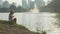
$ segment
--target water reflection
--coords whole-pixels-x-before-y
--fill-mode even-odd
[[[54,28],[53,22],[55,22],[55,18],[54,18],[56,15],[56,13],[41,13],[40,16],[40,23],[37,23],[38,29],[40,29],[40,32],[42,30],[51,31],[51,29],[54,30],[51,28]]]
[[[57,25],[59,29],[60,25],[60,14],[58,13],[57,13],[55,18],[56,18],[55,26],[56,25]]]
[[[15,13],[15,16],[16,14],[18,24],[20,24],[25,25],[28,29],[32,31],[36,31],[36,29],[41,30],[39,31],[46,30],[47,32],[47,34],[60,34],[60,17],[59,13],[50,13],[46,12],[42,12],[37,14],[29,13]],[[8,21],[8,14],[10,13],[0,13],[0,20],[3,20],[1,19],[6,20],[7,19]],[[5,16],[5,17],[4,18],[4,16]]]
[[[42,16],[40,18],[40,24],[39,25],[43,27],[40,27],[40,30],[46,30],[47,32],[47,34],[60,34],[60,27],[59,29],[60,23],[60,17],[59,13],[42,13]]]

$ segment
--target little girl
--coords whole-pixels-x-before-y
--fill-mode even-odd
[[[14,11],[12,10],[9,15],[9,21],[12,22],[16,22],[16,17],[14,15]]]

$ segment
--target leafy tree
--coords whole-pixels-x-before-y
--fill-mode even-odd
[[[9,2],[8,1],[4,1],[3,4],[3,8],[9,8],[10,6]]]
[[[48,5],[55,10],[60,10],[60,0],[52,0],[52,2]]]
[[[16,9],[16,4],[13,2],[10,7],[10,9]]]

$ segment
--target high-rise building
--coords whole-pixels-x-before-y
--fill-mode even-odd
[[[0,0],[0,5],[1,5],[3,0]]]
[[[29,0],[28,1],[28,7],[31,9],[33,9],[35,4],[35,1]]]
[[[31,1],[30,5],[30,9],[34,9],[35,2],[33,1]]]
[[[31,0],[28,0],[28,6],[30,9]]]
[[[0,8],[2,8],[2,1],[4,0],[0,0]]]
[[[35,2],[38,8],[39,8],[45,5],[44,1],[42,0],[35,0]]]
[[[1,5],[3,0],[0,0],[0,5]]]
[[[27,4],[26,0],[22,0],[22,7],[26,9],[27,9]]]

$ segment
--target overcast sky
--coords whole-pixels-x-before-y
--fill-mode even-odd
[[[9,1],[9,3],[15,2],[17,5],[22,5],[22,0],[6,0],[8,1]],[[49,0],[44,0],[47,5],[47,1]],[[4,0],[2,0],[4,1],[6,1]],[[33,1],[35,0],[31,0]],[[26,1],[27,1],[28,0],[26,0]]]

